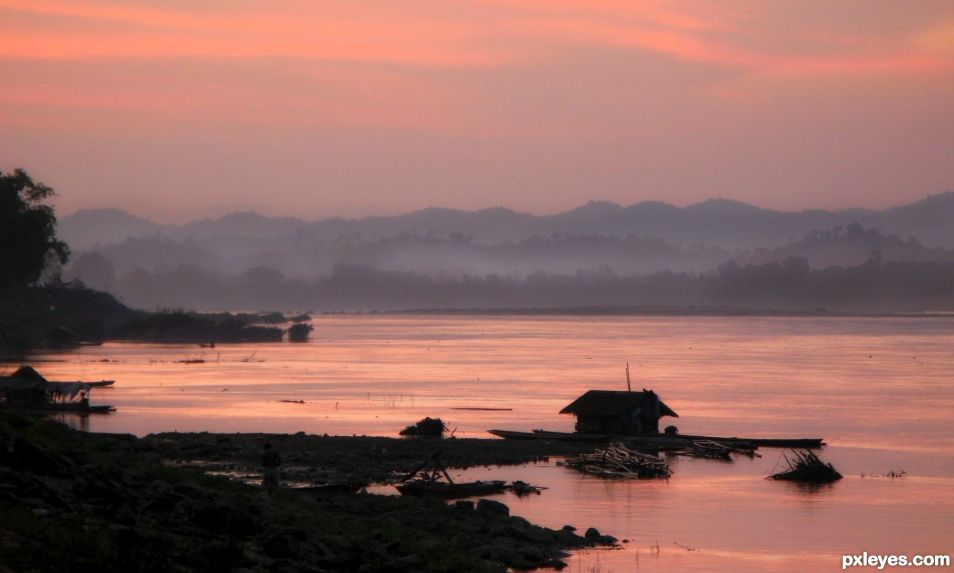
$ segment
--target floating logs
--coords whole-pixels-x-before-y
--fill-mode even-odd
[[[592,453],[569,458],[559,463],[586,473],[611,478],[669,478],[672,472],[665,461],[658,457],[629,449],[621,443],[613,443],[604,449],[599,449]]]

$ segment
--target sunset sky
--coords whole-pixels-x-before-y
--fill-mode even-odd
[[[954,2],[949,0],[905,2],[827,0],[683,2],[580,0],[253,1],[249,0],[90,1],[0,0],[0,171],[21,167],[57,190],[60,215],[82,208],[113,206],[168,222],[247,209],[306,218],[396,213],[434,205],[469,209],[500,205],[538,213],[553,213],[597,198],[628,204],[652,198],[683,205],[718,196],[775,208],[890,206],[954,188]]]

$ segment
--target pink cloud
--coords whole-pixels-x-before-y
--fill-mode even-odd
[[[269,3],[211,10],[155,8],[146,3],[136,5],[45,0],[0,0],[0,11],[31,16],[5,26],[0,20],[0,57],[46,59],[133,58],[236,58],[283,57],[437,67],[486,68],[543,62],[563,46],[582,43],[658,53],[689,62],[772,73],[925,72],[950,68],[951,53],[921,51],[917,42],[938,44],[939,32],[922,38],[866,36],[858,30],[812,29],[774,30],[782,36],[791,36],[786,44],[772,37],[773,29],[762,22],[770,8],[749,2],[725,3],[619,2],[611,0],[487,0],[458,5],[456,11],[438,3],[425,9],[387,3]]]
[[[387,17],[353,13],[338,15],[315,12],[300,15],[292,11],[274,11],[221,12],[202,14],[121,6],[105,6],[75,3],[0,0],[0,14],[5,10],[33,14],[32,24],[25,29],[0,22],[0,57],[47,59],[190,57],[205,58],[293,57],[342,61],[375,61],[402,65],[483,67],[494,65],[501,55],[472,39],[481,31],[466,23],[436,22],[412,15],[394,15]]]

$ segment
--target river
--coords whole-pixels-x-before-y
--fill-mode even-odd
[[[585,552],[571,558],[572,571],[839,571],[843,554],[953,554],[954,540],[954,318],[626,317],[578,317],[338,315],[317,317],[311,343],[199,346],[117,343],[34,357],[33,365],[51,380],[117,380],[114,389],[93,389],[92,402],[116,405],[115,414],[64,420],[92,431],[146,433],[159,431],[296,432],[395,436],[401,428],[425,416],[441,416],[457,436],[488,437],[487,428],[572,430],[573,419],[557,412],[587,389],[626,389],[625,364],[630,363],[634,389],[653,388],[680,417],[662,419],[683,433],[769,437],[823,437],[829,445],[820,453],[846,476],[831,486],[808,488],[763,479],[779,462],[780,450],[762,449],[763,458],[730,463],[684,458],[671,459],[674,474],[668,481],[611,481],[581,476],[551,462],[534,466],[469,470],[459,473],[497,479],[520,479],[551,488],[532,498],[502,497],[514,513],[551,527],[592,525],[627,542],[622,550]],[[904,469],[903,477],[885,476]]]

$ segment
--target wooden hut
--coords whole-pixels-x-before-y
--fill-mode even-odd
[[[678,414],[671,409],[651,390],[644,390],[638,392],[624,391],[590,390],[561,410],[560,414],[571,414],[577,416],[576,431],[583,433],[599,433],[633,435],[653,435],[659,433],[659,419],[664,416],[678,417]]]

